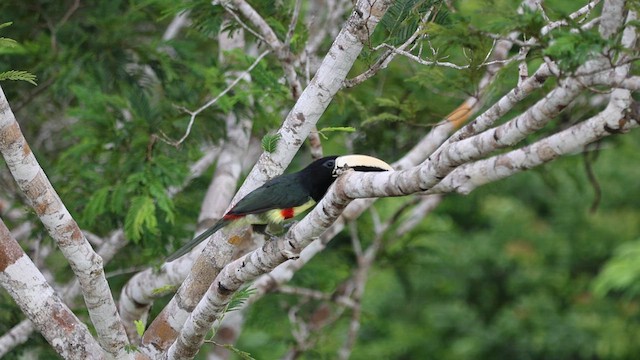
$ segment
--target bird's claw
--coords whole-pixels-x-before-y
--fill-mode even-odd
[[[284,250],[283,253],[288,260],[296,260],[300,258],[300,254],[299,253],[288,250]]]
[[[287,232],[295,225],[299,222],[297,220],[293,220],[283,225],[283,229]]]

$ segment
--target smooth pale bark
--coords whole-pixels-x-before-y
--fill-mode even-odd
[[[239,199],[272,177],[281,174],[291,161],[337,92],[341,88],[345,78],[379,21],[390,5],[391,1],[378,1],[371,4],[367,1],[359,1],[356,5],[356,9],[349,18],[329,50],[316,74],[304,91],[284,121],[278,133],[280,138],[275,151],[271,153],[263,153],[258,162],[247,178],[234,199]],[[203,256],[196,260],[192,273],[197,275],[188,277],[180,290],[189,294],[192,299],[200,299],[223,267],[231,260],[233,249],[225,239],[226,233],[224,229],[214,235],[205,248]],[[182,349],[197,347],[201,340],[183,342],[184,347],[178,349],[177,353],[184,354],[185,359],[196,355]],[[153,348],[165,349],[165,343],[154,344]],[[165,319],[160,319],[164,324],[161,328],[166,331],[168,327]],[[171,355],[176,355],[176,348],[173,348]]]
[[[104,274],[102,259],[93,249],[64,205],[31,151],[21,131],[2,89],[0,87],[0,151],[20,189],[69,263],[81,286],[86,306],[102,347],[115,358],[129,357],[125,350],[128,341],[117,311],[114,300]]]
[[[250,142],[252,122],[248,116],[237,116],[232,112],[226,115],[227,131],[227,138],[219,156],[216,169],[203,201],[198,221],[200,230],[204,230],[221,218],[232,200],[242,168],[242,163],[238,160],[246,154]],[[189,272],[189,268],[207,243],[204,241],[186,256],[163,266],[159,274],[150,270],[137,275],[123,288],[123,292],[130,303],[128,307],[135,316],[147,315],[149,304],[160,295],[155,289],[172,285],[178,285],[186,279],[187,284],[197,283],[202,276],[198,270],[202,266],[195,266],[193,271]],[[180,328],[200,298],[192,295],[193,289],[183,285],[146,331],[142,340],[144,343],[163,344],[167,347],[174,341]],[[244,31],[240,30],[226,33],[220,33],[218,37],[220,48],[219,59],[224,62],[225,52],[237,49],[245,49]],[[135,310],[136,304],[145,304],[147,308]],[[154,353],[157,349],[150,347],[145,347],[146,352]],[[252,81],[248,75],[243,80]]]
[[[612,100],[607,108],[596,116],[533,144],[501,155],[462,166],[456,169],[441,182],[431,189],[427,193],[441,193],[456,192],[464,194],[468,194],[476,188],[491,182],[497,181],[521,172],[551,161],[561,156],[572,154],[583,151],[585,146],[610,135],[623,133],[639,126],[640,110],[638,102],[632,105],[631,99],[627,90],[616,90],[612,95]]]
[[[106,355],[85,326],[62,301],[55,293],[54,289],[48,284],[44,276],[25,253],[2,221],[0,219],[0,284],[16,302],[22,311],[32,322],[38,330],[58,353],[64,358],[87,359],[105,359]],[[3,349],[0,345],[0,353],[4,353]],[[17,332],[15,336],[24,336]]]
[[[353,198],[388,196],[399,196],[422,191],[434,186],[453,169],[464,163],[477,160],[495,150],[516,144],[530,134],[540,129],[561,112],[571,101],[577,97],[589,82],[585,74],[574,78],[568,78],[560,82],[558,86],[526,112],[505,124],[476,135],[443,145],[429,160],[422,165],[412,169],[390,173],[378,173],[360,174],[351,172],[340,178],[314,210],[291,230],[282,241],[274,242],[230,264],[224,268],[211,287],[203,300],[194,311],[177,343],[192,341],[199,338],[204,331],[222,314],[233,292],[240,288],[245,282],[251,280],[263,272],[269,271],[308,244],[307,237],[314,237],[323,230],[317,227],[335,221],[333,209],[343,207]],[[576,72],[580,74],[598,73],[607,68],[605,59],[596,59],[585,64]],[[543,81],[534,79],[538,87]],[[629,120],[627,124],[634,124],[635,120]],[[619,116],[613,120],[620,120]]]

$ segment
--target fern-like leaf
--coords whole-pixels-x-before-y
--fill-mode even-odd
[[[21,81],[25,81],[37,86],[36,80],[36,76],[26,71],[11,70],[0,73],[0,81],[7,80]],[[9,39],[0,38],[0,47],[3,46],[2,40],[11,40]]]
[[[145,229],[150,232],[153,233],[157,231],[157,220],[155,212],[156,208],[152,198],[145,196],[137,196],[132,199],[130,208],[125,218],[125,224],[124,226],[127,237],[137,243],[142,237],[143,232]]]
[[[247,288],[241,290],[236,293],[231,300],[228,305],[226,311],[227,312],[238,310],[246,301],[251,295],[255,293],[256,289],[247,287]]]
[[[263,138],[261,142],[263,150],[269,153],[271,153],[275,152],[280,136],[279,134],[268,134],[263,137]]]

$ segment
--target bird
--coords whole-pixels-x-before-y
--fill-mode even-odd
[[[231,224],[240,225],[254,225],[279,224],[298,215],[312,207],[321,200],[341,172],[346,169],[369,172],[393,171],[392,167],[384,161],[377,158],[365,155],[333,155],[317,159],[300,171],[275,177],[249,193],[235,204],[220,220],[167,257],[166,262],[171,262],[188,253],[196,246],[222,228]]]

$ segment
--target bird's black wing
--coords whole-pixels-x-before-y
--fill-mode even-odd
[[[236,204],[228,213],[235,215],[241,215],[261,213],[269,210],[290,208],[300,206],[308,202],[310,198],[308,191],[301,186],[297,178],[298,174],[294,173],[277,177],[267,182],[247,195]]]

